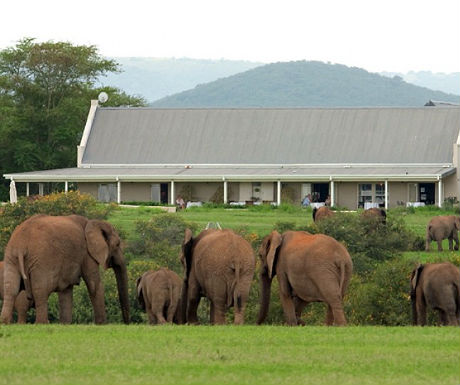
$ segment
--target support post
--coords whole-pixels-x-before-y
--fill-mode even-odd
[[[331,201],[330,206],[333,207],[335,206],[335,190],[334,181],[331,176],[330,179],[330,193]]]
[[[26,184],[26,195],[27,197],[30,196],[30,186],[28,181]]]
[[[171,183],[170,194],[171,192],[170,200],[170,204],[173,205],[175,204],[175,193],[174,189],[175,190],[174,182],[172,179],[170,183]]]
[[[223,188],[223,203],[226,204],[228,203],[228,184],[227,179],[226,181],[224,176],[223,178],[224,183]]]
[[[42,183],[37,184],[39,185],[39,196],[43,196],[44,194],[44,184]]]
[[[442,207],[443,198],[442,195],[442,190],[443,186],[442,184],[442,180],[440,176],[438,176],[438,207]]]
[[[385,210],[388,210],[389,201],[388,196],[389,196],[388,191],[388,180],[385,180]]]
[[[68,190],[68,181],[65,181],[65,191],[67,194]]]
[[[277,182],[277,205],[280,206],[281,204],[281,182],[279,179]]]
[[[120,204],[121,202],[121,182],[117,176],[117,203]]]

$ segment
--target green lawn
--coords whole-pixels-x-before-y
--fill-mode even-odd
[[[2,354],[0,362],[0,384],[239,384],[459,384],[460,334],[457,328],[420,327],[346,327],[342,328],[310,327],[250,326],[236,327],[232,326],[216,327],[166,326],[162,327],[109,325],[105,326],[30,326],[0,326],[0,343]]]

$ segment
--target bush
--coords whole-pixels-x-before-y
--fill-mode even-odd
[[[184,237],[184,232],[186,228],[190,228],[194,233],[198,227],[195,223],[188,222],[179,216],[165,213],[161,213],[153,216],[149,221],[136,221],[136,239],[128,243],[127,252],[135,256],[154,260],[160,266],[167,267],[180,275],[182,272],[182,267],[179,257],[180,248]]]
[[[16,204],[6,204],[0,208],[0,250],[2,254],[9,239],[16,226],[35,214],[62,215],[68,215],[75,214],[84,216],[93,219],[106,219],[110,212],[116,208],[116,205],[112,205],[102,204],[95,200],[92,196],[75,191],[64,193],[56,193],[40,197],[21,197]]]
[[[347,316],[350,323],[360,325],[384,325],[388,326],[411,325],[412,321],[410,294],[410,274],[418,262],[415,258],[411,259],[407,259],[387,261],[379,264],[375,270],[366,277],[361,277],[354,275],[349,288],[345,306]],[[438,314],[433,311],[433,309],[428,309],[428,324],[437,324],[438,320]],[[460,263],[460,256],[452,254],[448,260],[458,266]],[[436,257],[432,257],[429,262],[443,262],[447,258]]]
[[[423,240],[414,233],[408,229],[400,215],[389,215],[384,225],[379,218],[341,213],[335,215],[324,219],[306,228],[307,231],[314,233],[323,233],[332,237],[344,244],[352,257],[354,265],[354,271],[361,274],[370,271],[375,267],[377,263],[393,258],[404,251],[415,250],[419,250],[423,245]]]

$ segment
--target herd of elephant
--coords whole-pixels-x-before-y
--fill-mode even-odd
[[[53,291],[58,293],[60,323],[72,323],[73,286],[84,279],[94,311],[95,324],[106,323],[104,291],[99,270],[100,266],[114,269],[123,321],[127,324],[130,320],[127,270],[119,236],[111,224],[105,221],[91,220],[78,215],[62,216],[35,215],[22,223],[15,229],[6,247],[4,261],[0,263],[0,295],[3,299],[1,322],[11,323],[16,308],[19,323],[25,323],[28,309],[34,305],[36,312],[36,323],[48,323],[48,297]],[[186,228],[180,256],[184,271],[183,278],[166,268],[145,272],[137,281],[137,298],[152,324],[169,322],[198,324],[197,310],[201,297],[207,297],[210,302],[210,324],[225,324],[227,309],[234,307],[234,324],[243,324],[245,310],[257,262],[252,247],[244,238],[227,229],[205,229],[196,237]],[[324,234],[312,234],[302,231],[287,231],[282,234],[273,231],[263,239],[258,251],[261,263],[260,272],[260,306],[257,324],[263,323],[268,315],[272,280],[276,275],[279,283],[279,293],[286,324],[291,326],[304,324],[300,316],[306,305],[312,302],[323,302],[327,304],[326,325],[346,325],[346,320],[343,307],[343,301],[353,270],[352,260],[347,250],[340,242]],[[411,274],[411,294],[414,324],[426,325],[426,305],[439,311],[441,323],[447,325],[460,325],[460,270],[450,262],[418,265]],[[454,238],[458,249],[457,230],[448,233],[447,228],[452,221],[455,230],[460,228],[460,218],[453,216],[434,218],[427,227],[427,243],[440,237],[442,227],[451,247]]]

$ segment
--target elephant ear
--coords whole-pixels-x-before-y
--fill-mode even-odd
[[[423,264],[419,264],[412,272],[411,277],[411,297],[414,297],[415,295],[416,288],[422,272],[424,268],[424,266]]]
[[[459,230],[460,232],[460,217],[458,216],[456,216],[454,221],[454,225],[458,232]]]
[[[138,302],[142,310],[144,310],[146,309],[145,302],[143,295],[143,293],[142,288],[140,284],[142,279],[142,277],[139,277],[136,282],[137,294],[137,296]]]
[[[193,238],[193,234],[191,230],[187,228],[185,231],[184,236],[184,240],[182,246],[182,256],[184,260],[183,262],[185,270],[185,276],[187,279],[190,273],[190,272],[192,261],[192,252]]]
[[[106,269],[109,267],[109,240],[111,232],[110,226],[102,221],[94,220],[89,220],[85,228],[85,235],[87,243],[88,252],[93,259]]]
[[[282,242],[282,238],[280,234],[276,231],[272,231],[269,237],[266,247],[267,256],[266,257],[269,277],[271,278],[275,275],[276,267],[276,253],[278,249]]]

